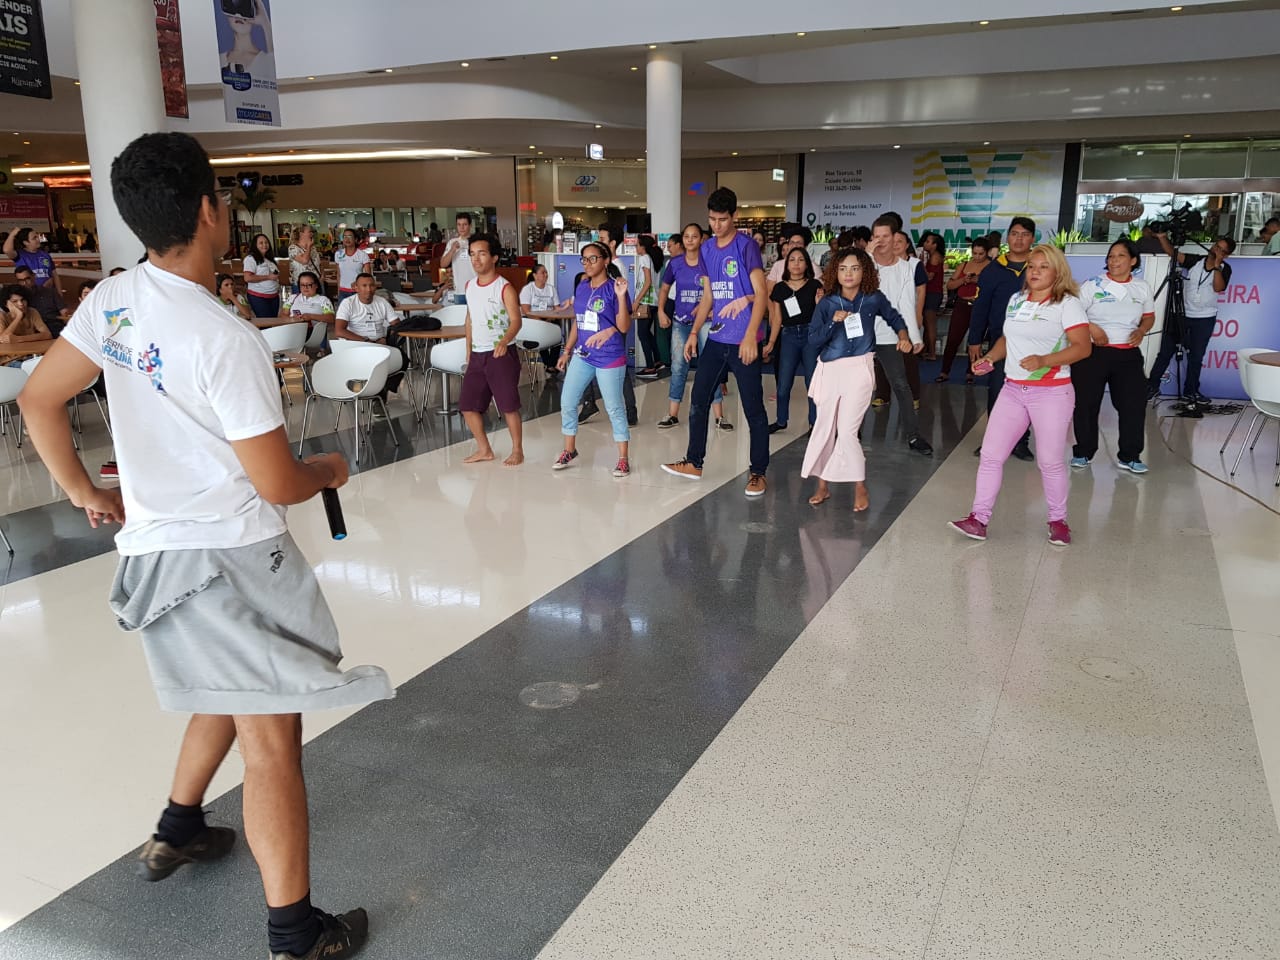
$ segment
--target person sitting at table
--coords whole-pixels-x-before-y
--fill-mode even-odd
[[[77,293],[77,304],[82,303],[99,281],[94,279],[90,279],[81,283]]]
[[[399,349],[399,339],[391,330],[400,322],[396,312],[387,300],[376,296],[377,282],[371,274],[360,274],[356,279],[355,295],[344,300],[339,304],[335,315],[336,327],[333,336],[340,339],[380,344]],[[386,386],[380,395],[384,401],[389,393],[397,391],[403,378],[403,370],[389,376]]]
[[[231,313],[247,321],[251,321],[253,317],[245,295],[237,292],[235,288],[235,279],[229,274],[220,273],[216,276],[215,286],[220,304]]]
[[[331,300],[321,292],[320,280],[316,272],[304,271],[298,277],[299,293],[285,300],[281,312],[281,317],[290,317],[317,323],[333,323],[335,312]]]
[[[524,317],[551,312],[572,302],[568,299],[562,304],[558,301],[557,290],[548,282],[549,274],[545,265],[539,264],[529,271],[526,283],[521,289],[519,299]],[[560,353],[560,345],[542,350],[541,357],[547,373],[548,381],[553,383],[559,379],[560,372],[556,366]]]
[[[39,312],[30,306],[27,289],[18,283],[3,287],[3,313],[0,317],[0,343],[5,344],[52,340],[52,334],[44,322]],[[21,367],[22,363],[35,354],[25,354],[11,357],[7,362],[10,367]]]
[[[386,270],[398,273],[402,271],[402,265],[397,251],[393,249],[388,252],[386,259]]]
[[[451,268],[445,268],[442,281],[435,289],[431,299],[432,303],[453,303],[455,298],[455,292],[453,280],[453,273]]]
[[[70,310],[63,306],[57,291],[47,286],[40,286],[34,272],[27,265],[19,265],[15,270],[15,281],[25,289],[30,307],[38,312],[44,320],[54,338],[59,336],[64,326],[64,321],[70,317]]]

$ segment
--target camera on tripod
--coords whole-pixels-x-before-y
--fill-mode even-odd
[[[1189,233],[1203,230],[1203,215],[1197,210],[1193,209],[1189,201],[1180,208],[1173,209],[1172,204],[1168,219],[1151,222],[1150,227],[1156,234],[1167,233],[1173,247],[1180,247],[1187,242]]]

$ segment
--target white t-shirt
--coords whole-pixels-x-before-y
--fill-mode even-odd
[[[648,254],[640,253],[636,260],[635,267],[636,287],[637,291],[644,286],[644,270],[650,270],[650,286],[648,291],[638,303],[651,306],[656,305],[656,297],[661,278],[654,273],[652,259]]]
[[[1217,316],[1219,292],[1214,288],[1215,271],[1205,269],[1204,260],[1200,259],[1187,269],[1183,287],[1184,312],[1187,318],[1203,318]]]
[[[503,292],[509,284],[507,280],[499,275],[487,285],[483,285],[477,280],[472,280],[466,285],[465,294],[471,330],[472,352],[483,352],[492,351],[496,343],[504,337],[511,323],[503,298]]]
[[[520,303],[530,308],[530,313],[547,312],[553,310],[558,304],[556,291],[549,282],[540,290],[534,283],[529,282],[520,291]]]
[[[260,331],[231,314],[202,286],[145,263],[99,283],[68,322],[62,337],[100,367],[111,398],[111,419],[127,520],[115,539],[120,554],[130,557],[164,550],[231,548],[260,542],[285,532],[285,508],[265,502],[249,479],[229,442],[261,436],[284,425],[279,389],[270,349]]]
[[[337,309],[336,319],[346,321],[349,332],[368,339],[382,339],[386,337],[390,325],[398,320],[397,311],[383,298],[376,296],[367,304],[363,303],[358,295],[344,299]]]
[[[285,299],[284,305],[291,316],[313,314],[334,315],[334,308],[330,299],[324,295],[309,295],[297,294]]]
[[[345,248],[338,248],[334,254],[334,260],[338,267],[339,273],[339,287],[341,291],[348,292],[354,290],[354,284],[360,273],[364,272],[364,267],[371,261],[367,251],[357,248],[350,256],[346,253]]]
[[[878,273],[880,290],[905,320],[912,345],[923,343],[917,316],[917,292],[915,276],[916,259],[899,260],[888,267],[875,263]],[[898,343],[898,335],[883,318],[877,316],[875,323],[876,344],[881,345]]]
[[[457,248],[452,261],[448,266],[452,269],[455,289],[465,290],[467,283],[474,279],[476,275],[469,256],[469,238],[455,238],[450,240],[446,248],[446,252],[451,248]]]
[[[254,255],[247,255],[243,261],[244,272],[253,274],[261,279],[248,283],[248,291],[250,295],[269,298],[279,296],[279,276],[277,264],[270,257],[259,260]]]
[[[1025,371],[1021,366],[1022,360],[1031,355],[1048,355],[1063,349],[1069,344],[1065,331],[1089,323],[1083,303],[1075,296],[1067,295],[1058,303],[1032,301],[1021,291],[1009,300],[1003,330],[1006,346],[1005,372],[1007,380],[1018,383],[1048,386],[1066,384],[1071,382],[1069,365],[1041,368],[1034,371]]]
[[[1104,274],[1090,279],[1081,284],[1080,298],[1086,309],[1088,320],[1102,329],[1108,338],[1108,346],[1132,349],[1126,341],[1138,327],[1143,316],[1154,313],[1154,300],[1150,289],[1143,279],[1132,277],[1122,284]]]

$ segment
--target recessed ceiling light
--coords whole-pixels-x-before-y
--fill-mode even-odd
[[[1184,133],[1184,138],[1190,138],[1192,135],[1189,133],[1185,134]]]
[[[76,80],[78,81],[74,81],[75,85],[78,86],[80,85],[80,81]]]
[[[733,156],[737,156],[739,155],[738,151],[734,151],[730,154]]]
[[[393,68],[385,68],[384,71],[386,73],[393,73]]]
[[[596,129],[602,129],[602,124],[595,124],[594,127]]]
[[[816,148],[810,148],[809,152],[816,152]]]
[[[317,78],[314,76],[308,76],[306,79],[309,81],[313,81]]]
[[[1143,156],[1145,152],[1145,151],[1141,150],[1137,150],[1136,153],[1137,156]]]
[[[637,162],[645,162],[645,158],[643,157],[639,157],[641,158],[637,158]]]
[[[560,57],[557,55],[551,55],[550,54],[549,59],[553,61],[557,61]]]
[[[650,44],[649,43],[648,48],[652,50],[657,48],[658,44]]]
[[[990,145],[991,142],[989,141],[983,141],[983,145],[986,146],[986,145]]]
[[[806,32],[801,31],[803,32],[797,32],[796,35],[798,37],[802,37],[806,36]]]
[[[894,150],[899,149],[901,148],[901,144],[896,144],[892,146]]]
[[[460,63],[461,68],[468,68],[470,65],[470,63],[465,61]]]
[[[978,22],[978,25],[985,26],[990,24],[990,20],[982,20]]]
[[[536,146],[534,145],[529,145],[529,147],[528,149],[532,150],[536,150]]]
[[[30,145],[32,141],[25,140],[21,142],[24,145]]]
[[[639,67],[634,65],[629,68],[633,72],[638,71]]]
[[[1183,10],[1183,6],[1173,6],[1169,8],[1173,12],[1179,12]]]
[[[542,156],[544,152],[542,151],[538,151],[538,155],[541,156]]]

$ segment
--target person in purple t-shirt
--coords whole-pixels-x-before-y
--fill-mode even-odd
[[[688,447],[685,459],[662,465],[665,472],[695,480],[701,479],[707,439],[708,415],[712,397],[725,372],[734,373],[750,432],[750,473],[745,492],[748,497],[762,496],[766,489],[765,475],[769,460],[768,419],[764,405],[761,377],[762,359],[767,362],[771,346],[760,347],[767,304],[764,269],[759,247],[750,236],[738,233],[735,223],[737,196],[730,188],[719,188],[708,197],[708,219],[714,236],[701,246],[701,260],[710,284],[711,297],[701,299],[685,349],[686,358],[698,355],[698,336],[704,324],[710,323],[709,337],[700,358],[692,393]]]
[[[577,408],[585,390],[593,381],[597,384],[612,425],[614,439],[618,446],[619,457],[612,475],[621,478],[629,476],[629,427],[624,396],[627,362],[626,335],[631,322],[627,280],[620,276],[611,280],[608,271],[612,256],[607,244],[592,242],[580,250],[584,274],[576,288],[574,296],[575,325],[570,331],[557,364],[564,376],[561,400],[563,450],[553,465],[553,470],[564,470],[577,458],[576,439],[579,423]]]
[[[51,256],[41,248],[46,238],[41,234],[29,228],[22,228],[6,236],[4,241],[2,251],[5,256],[13,260],[18,267],[23,266],[29,267],[34,275],[36,286],[49,293],[60,312],[64,306],[57,281],[55,266]]]

